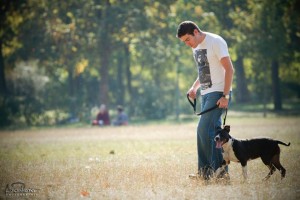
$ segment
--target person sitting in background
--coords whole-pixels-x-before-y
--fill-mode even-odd
[[[100,107],[99,113],[97,115],[96,120],[93,121],[92,125],[94,125],[105,126],[110,125],[110,119],[108,111],[106,108],[106,107],[103,103]]]
[[[128,118],[127,113],[126,115],[123,111],[123,107],[119,105],[117,108],[118,113],[116,118],[113,122],[113,125],[117,126],[128,125]]]

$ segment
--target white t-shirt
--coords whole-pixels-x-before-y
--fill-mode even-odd
[[[225,80],[225,70],[220,62],[221,58],[229,56],[228,48],[226,42],[223,38],[218,35],[207,32],[203,32],[206,34],[205,38],[197,47],[192,49],[194,58],[198,69],[201,93],[201,95],[205,95],[205,94],[217,91],[223,92],[224,88]]]

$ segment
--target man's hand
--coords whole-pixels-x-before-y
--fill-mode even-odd
[[[192,86],[187,93],[188,94],[190,98],[195,99],[196,99],[196,96],[197,90],[195,90]]]
[[[217,101],[217,105],[219,105],[219,108],[227,108],[228,106],[228,104],[229,100],[223,97],[222,97]]]

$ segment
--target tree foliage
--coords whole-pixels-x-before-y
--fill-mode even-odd
[[[197,76],[190,49],[186,47],[175,37],[177,26],[182,20],[194,20],[202,30],[219,34],[227,41],[236,71],[234,82],[235,103],[273,101],[275,109],[282,110],[282,101],[299,97],[300,77],[299,61],[300,15],[298,9],[300,1],[294,0],[240,1],[236,0],[222,1],[149,0],[97,0],[39,1],[35,0],[9,1],[3,0],[0,4],[0,109],[1,113],[0,124],[4,126],[14,123],[20,125],[57,124],[66,116],[86,121],[91,119],[90,109],[105,102],[111,110],[121,103],[132,118],[163,119],[167,116],[190,111],[186,102],[185,93]],[[279,91],[287,91],[283,97]]]

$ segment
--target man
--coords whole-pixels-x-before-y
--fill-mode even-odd
[[[192,48],[193,54],[198,70],[198,76],[196,80],[188,91],[189,97],[195,100],[197,91],[200,87],[201,97],[201,111],[204,111],[216,105],[216,104],[220,107],[202,115],[198,123],[197,132],[198,173],[189,175],[190,178],[195,178],[202,177],[207,180],[209,179],[213,172],[221,166],[222,158],[221,149],[215,148],[215,143],[214,138],[217,127],[221,127],[221,116],[224,109],[228,107],[231,96],[232,84],[234,69],[230,58],[226,41],[221,37],[215,34],[201,31],[199,27],[193,21],[184,21],[178,26],[177,33],[177,37],[188,46]]]
[[[118,105],[117,109],[118,113],[116,118],[113,122],[113,125],[117,126],[128,125],[128,118],[127,113],[126,115],[123,111],[123,107],[120,105]]]

